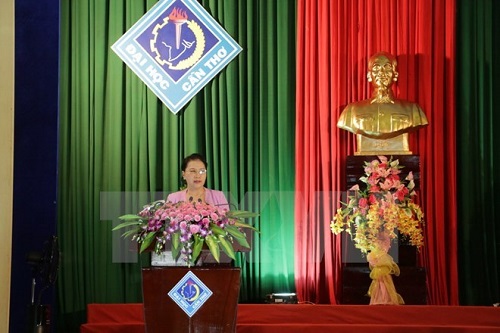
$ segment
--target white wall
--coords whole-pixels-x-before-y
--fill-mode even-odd
[[[9,332],[9,309],[11,278],[12,218],[13,194],[13,151],[14,129],[14,0],[0,0],[0,7],[0,118],[0,234],[2,241],[0,241],[0,332]]]

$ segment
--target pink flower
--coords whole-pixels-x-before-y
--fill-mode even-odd
[[[388,203],[392,203],[394,200],[393,196],[391,192],[386,192],[384,195],[385,201],[383,203],[387,205]]]
[[[377,199],[375,195],[373,194],[371,194],[368,196],[368,200],[370,204],[375,204],[377,201]]]
[[[391,167],[390,172],[392,175],[397,175],[401,173],[401,170],[397,168],[392,168]]]
[[[382,155],[378,156],[378,159],[383,163],[387,163],[388,161],[387,157]],[[375,159],[374,161],[376,161]]]
[[[365,199],[364,197],[359,199],[358,204],[361,209],[367,209],[368,205],[368,201],[366,197]]]
[[[359,191],[360,189],[358,184],[357,184],[353,186],[348,190],[351,191]]]
[[[395,194],[396,198],[400,201],[404,201],[405,197],[409,192],[407,188],[403,186],[397,190]]]
[[[381,189],[386,191],[392,188],[393,186],[393,182],[388,177],[380,186]]]
[[[395,182],[400,180],[400,178],[398,174],[399,172],[397,173],[393,173],[389,175],[388,176],[389,179],[391,179],[391,181]]]
[[[199,232],[200,230],[200,226],[196,224],[191,224],[189,227],[189,229],[191,234],[195,234]]]

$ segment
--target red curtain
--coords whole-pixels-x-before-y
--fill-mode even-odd
[[[368,58],[378,51],[388,51],[397,57],[399,77],[395,89],[397,98],[416,102],[424,109],[430,125],[410,135],[410,149],[421,158],[420,202],[425,214],[426,226],[425,231],[426,243],[420,254],[420,262],[427,269],[428,299],[430,305],[458,305],[456,188],[455,127],[455,0],[298,0],[297,15],[296,179],[295,215],[296,219],[296,287],[299,300],[335,304],[339,301],[341,264],[340,237],[331,235],[329,226],[334,211],[338,208],[341,191],[345,189],[345,157],[354,154],[354,135],[335,126],[342,110],[348,103],[368,98],[372,92],[366,78]]]

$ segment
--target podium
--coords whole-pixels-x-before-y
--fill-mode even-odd
[[[148,267],[142,269],[142,276],[145,326],[147,333],[171,332],[202,333],[232,333],[236,331],[236,324],[237,308],[240,285],[240,268],[219,266],[207,267]],[[176,301],[181,303],[185,307],[178,305]],[[187,313],[191,310],[195,310],[192,314]],[[186,306],[191,308],[186,311]]]

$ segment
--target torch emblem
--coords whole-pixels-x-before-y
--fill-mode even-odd
[[[205,39],[202,28],[193,20],[189,21],[186,12],[177,8],[173,8],[169,15],[163,19],[162,23],[155,26],[152,31],[153,37],[150,42],[151,51],[156,55],[155,60],[161,65],[166,65],[169,69],[176,70],[184,70],[189,68],[195,64],[202,57],[205,47]],[[185,38],[183,35],[183,28],[184,24],[190,33]],[[173,25],[173,29],[169,29],[169,24]]]
[[[181,33],[182,29],[182,25],[187,22],[187,15],[185,11],[179,10],[176,8],[174,8],[171,13],[168,17],[172,22],[175,26],[175,34],[176,48],[179,49],[180,43]]]

